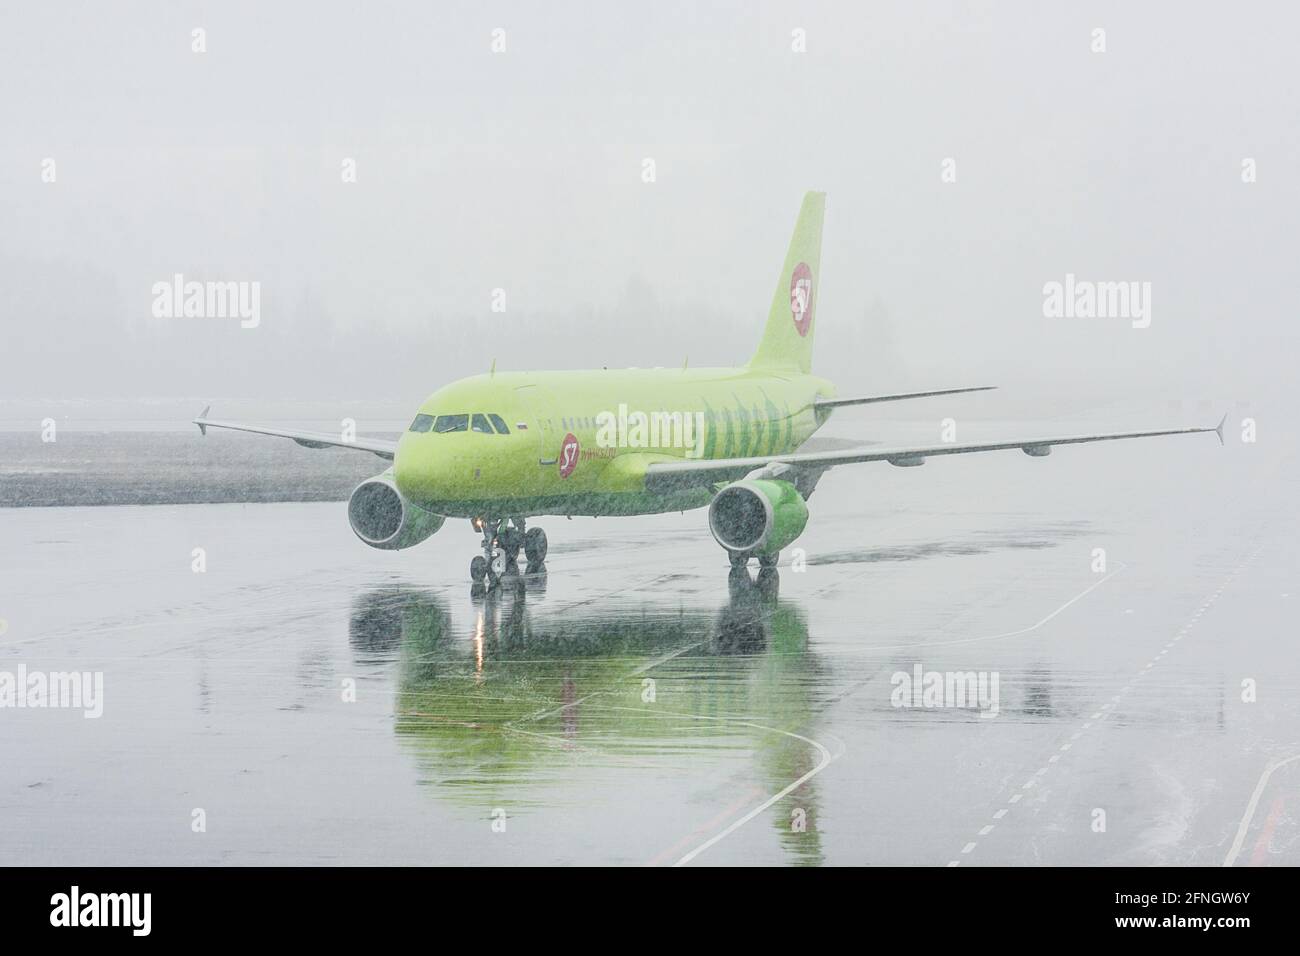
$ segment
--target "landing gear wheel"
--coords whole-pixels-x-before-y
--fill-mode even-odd
[[[476,583],[482,582],[488,573],[489,567],[488,563],[485,557],[480,555],[475,557],[471,560],[470,567],[470,576],[472,581]]]
[[[524,550],[530,567],[544,563],[547,553],[547,536],[542,528],[531,528],[524,534]]]
[[[760,567],[765,569],[776,568],[779,558],[779,552],[776,553],[760,555],[759,558]]]
[[[749,559],[749,555],[742,552],[729,551],[728,556],[732,569],[743,569],[747,567]]]

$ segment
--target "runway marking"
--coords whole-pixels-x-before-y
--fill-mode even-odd
[[[646,865],[657,866],[673,856],[676,852],[695,838],[712,829],[723,822],[756,796],[761,795],[762,791],[757,787],[753,787],[714,817],[698,826],[692,831],[668,848],[662,851]]]
[[[822,758],[818,765],[781,790],[769,797],[717,834],[677,860],[672,866],[677,867],[686,865],[706,850],[743,826],[755,817],[801,786],[827,766],[834,759],[828,749],[820,743],[803,735],[748,721],[739,721],[721,717],[675,713],[667,715],[692,719],[719,721],[741,725],[784,735],[805,742],[820,752]]]
[[[1259,801],[1273,773],[1282,766],[1300,759],[1300,753],[1287,758],[1274,761],[1267,766],[1258,781],[1238,828],[1234,841],[1223,863],[1223,867],[1232,867],[1241,850]]]
[[[1169,647],[1193,626],[1207,608],[1214,604],[1224,589],[1259,553],[1263,547],[1262,543],[1234,569],[1208,600],[1197,611],[1176,637],[1171,640],[1159,654],[1144,666],[1134,679],[1141,678],[1165,656]],[[1231,866],[1240,850],[1260,796],[1269,776],[1277,767],[1295,760],[1300,760],[1300,753],[1270,766],[1261,779],[1239,828],[1233,847],[1223,866]],[[1133,687],[1131,682],[1092,715],[1071,737],[1071,741],[1077,740],[1097,720],[1110,716],[1116,706]],[[1068,751],[1073,743],[1065,742],[1059,748],[1058,753],[1051,755],[1046,763],[1021,787],[1021,791],[1029,790],[1047,773],[1052,765],[1059,762],[1061,753]],[[972,852],[978,840],[968,843],[961,851],[963,855]],[[992,825],[986,825],[977,834],[977,839],[991,833]],[[1011,804],[1018,803],[1023,794],[1017,791],[1008,799]],[[1001,808],[994,815],[994,819],[1001,819],[1007,812],[1007,808]],[[1099,585],[1125,566],[1121,567],[1093,586]],[[947,865],[951,867],[960,865],[961,860],[952,860]],[[1085,595],[1086,591],[1073,600]]]
[[[560,705],[546,708],[533,714],[518,718],[504,725],[506,729],[511,729],[516,724],[526,722],[534,722],[567,710],[577,706],[598,696],[607,695],[613,692],[606,690],[592,692],[574,700]],[[626,680],[640,675],[699,646],[703,643],[698,641],[683,646],[635,669],[622,679]]]
[[[980,637],[920,643],[913,642],[889,645],[875,645],[861,649],[865,654],[884,653],[893,653],[899,650],[909,650],[928,649],[984,643],[1011,638],[1034,632],[1048,623],[1096,589],[1127,568],[1126,563],[1120,566],[1071,598],[1041,619],[1030,625],[1010,631]]]
[[[1279,796],[1274,800],[1264,827],[1258,840],[1250,862],[1250,866],[1261,866],[1267,857],[1272,841],[1272,836],[1277,823],[1281,817],[1284,806],[1284,797]]]
[[[941,642],[927,643],[921,646],[927,649],[932,648],[981,643],[1023,635],[1039,629],[1112,578],[1126,569],[1126,563],[1120,566],[1068,600],[1036,623],[1023,628],[999,634],[981,637]],[[898,645],[914,648],[918,645]]]

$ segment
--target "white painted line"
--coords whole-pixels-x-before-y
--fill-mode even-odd
[[[995,827],[991,824],[987,825],[980,830],[978,835],[982,837],[988,835]]]
[[[1006,808],[1000,808],[994,815],[994,819],[1000,819],[1006,815],[1009,809]]]
[[[1239,825],[1234,841],[1223,863],[1223,867],[1232,867],[1242,847],[1252,819],[1257,807],[1258,803],[1273,772],[1282,766],[1300,759],[1300,753],[1284,759],[1275,761],[1268,765],[1259,780],[1249,802],[1245,813]]]
[[[715,720],[752,727],[784,735],[807,743],[820,752],[821,758],[819,764],[784,788],[771,796],[734,822],[726,828],[679,859],[673,866],[681,866],[687,864],[697,856],[738,829],[795,790],[822,770],[830,763],[832,758],[828,749],[820,743],[812,739],[796,733],[745,721],[729,721],[725,718],[714,718],[701,715],[675,714],[670,716],[692,719]]]
[[[962,854],[968,854],[975,848],[976,844],[975,842],[969,842],[964,846],[962,850]]]
[[[1119,567],[1074,596],[1037,622],[1026,627],[1003,633],[981,637],[939,642],[926,643],[926,647],[930,648],[988,642],[1022,635],[1035,631],[1049,622],[1126,568],[1126,564]],[[872,647],[871,651],[889,651],[901,649],[913,650],[914,645],[896,645],[892,646]]]
[[[1013,804],[1019,802],[1023,795],[1019,793],[1015,793],[1009,798],[1009,802]]]

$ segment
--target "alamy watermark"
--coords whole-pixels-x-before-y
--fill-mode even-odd
[[[25,665],[19,665],[17,671],[0,670],[0,708],[33,709],[81,709],[85,719],[97,719],[103,714],[103,672],[55,672],[29,671]]]
[[[151,289],[153,297],[152,313],[155,318],[238,318],[242,328],[256,328],[260,323],[260,281],[186,281],[183,274],[177,273],[168,281],[155,282]]]
[[[629,410],[628,404],[620,403],[616,412],[602,411],[595,416],[597,446],[601,448],[683,448],[688,459],[702,456],[705,431],[704,412],[681,412]]]
[[[1048,318],[1119,318],[1130,319],[1133,328],[1145,329],[1151,325],[1151,282],[1113,281],[1100,282],[1077,279],[1073,273],[1067,273],[1064,282],[1052,280],[1043,285],[1043,315]]]
[[[896,671],[891,678],[891,705],[897,708],[931,708],[979,709],[981,717],[996,717],[1000,710],[999,671],[925,671],[920,663],[914,665],[912,671]]]

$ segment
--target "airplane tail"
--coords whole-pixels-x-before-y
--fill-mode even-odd
[[[819,281],[820,258],[825,192],[807,192],[804,198],[773,298],[762,339],[749,367],[792,369],[805,373],[810,371]]]

